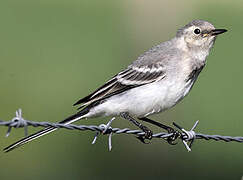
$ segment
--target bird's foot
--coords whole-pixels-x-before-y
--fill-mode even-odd
[[[173,133],[172,134],[171,136],[167,138],[167,142],[172,145],[176,145],[177,143],[178,142],[174,142],[180,137],[181,137],[181,133],[177,130],[174,129],[170,127],[167,129],[168,133],[169,134]]]
[[[146,144],[149,144],[145,142],[145,139],[151,140],[153,136],[153,132],[150,129],[143,125],[139,122],[134,119],[134,118],[129,115],[129,113],[125,112],[124,112],[120,114],[122,118],[123,116],[123,118],[128,120],[130,121],[135,125],[141,129],[144,133],[144,135],[139,135],[137,138],[142,142]]]
[[[145,133],[144,138],[147,139],[151,140],[153,136],[153,132],[148,128],[145,126],[141,127],[141,128],[144,132]]]
[[[153,137],[153,133],[150,129],[145,126],[140,126],[140,127],[144,132],[146,134],[138,136],[137,139],[139,139],[142,143],[147,144],[149,144],[149,142],[145,142],[146,138],[147,140],[151,140]]]
[[[146,117],[142,117],[144,118],[139,118],[140,120],[150,123],[159,127],[167,131],[169,135],[170,134],[172,133],[172,135],[171,136],[167,138],[168,143],[173,145],[177,144],[174,141],[180,136],[180,132],[175,130],[171,127],[158,122],[150,119]]]

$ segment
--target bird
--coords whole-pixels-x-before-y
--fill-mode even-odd
[[[74,114],[59,123],[66,124],[70,124],[82,119],[101,117],[120,117],[129,121],[140,128],[144,133],[143,139],[152,139],[153,132],[140,122],[145,121],[159,126],[170,131],[170,127],[149,119],[148,116],[153,114],[160,113],[171,108],[181,101],[191,90],[200,73],[205,66],[207,58],[215,42],[217,36],[227,31],[226,29],[217,29],[209,22],[202,20],[194,20],[177,30],[175,37],[165,42],[163,42],[153,47],[141,55],[126,68],[118,73],[93,92],[77,101],[74,106],[79,105],[78,112]],[[46,128],[28,136],[5,148],[4,151],[8,152],[50,132],[57,130],[57,128],[51,127]]]

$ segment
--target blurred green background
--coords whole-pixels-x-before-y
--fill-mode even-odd
[[[22,107],[24,117],[29,120],[57,122],[77,111],[71,106],[74,102],[96,88],[126,66],[138,56],[150,47],[173,37],[177,29],[194,19],[203,19],[213,23],[217,28],[225,28],[230,30],[218,38],[215,46],[208,58],[208,63],[188,97],[171,110],[150,118],[169,124],[174,121],[188,129],[199,119],[200,121],[197,132],[208,134],[216,134],[236,136],[243,136],[242,106],[243,98],[242,68],[243,64],[242,50],[243,8],[243,2],[239,0],[230,1],[226,0],[218,1],[206,0],[202,1],[184,0],[177,1],[137,0],[108,1],[92,0],[0,0],[0,81],[1,85],[0,98],[0,119],[8,120],[14,117],[15,110]],[[192,152],[188,153],[181,142],[175,146],[171,146],[164,142],[154,139],[151,144],[147,145],[142,144],[131,135],[113,135],[113,151],[108,153],[107,136],[100,137],[95,145],[90,145],[95,132],[84,132],[60,130],[9,153],[0,152],[0,179],[116,179],[163,179],[167,180],[210,179],[232,179],[240,180],[243,175],[243,146],[239,143],[229,143],[199,140],[195,142]],[[13,130],[9,138],[4,138],[7,128],[1,127],[0,134],[1,138],[0,145],[1,149],[24,136],[23,129]],[[107,122],[109,118],[94,119],[81,121],[78,124],[91,124],[96,125]],[[120,120],[113,121],[113,127],[135,127],[128,122]],[[29,132],[35,132],[39,128],[29,128]],[[151,127],[155,133],[162,130]]]

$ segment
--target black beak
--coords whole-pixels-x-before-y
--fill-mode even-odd
[[[215,29],[211,31],[211,35],[215,35],[213,36],[217,35],[227,32],[227,30],[225,29]]]

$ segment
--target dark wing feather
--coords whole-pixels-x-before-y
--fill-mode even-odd
[[[76,105],[88,102],[92,97],[93,96],[98,92],[100,91],[104,91],[106,88],[107,90],[111,88],[116,81],[116,78],[113,78],[107,82],[102,86],[96,90],[92,93],[85,97],[81,99],[74,104],[72,105],[76,106]]]
[[[156,65],[155,63],[155,65],[135,67],[129,67],[125,70],[119,73],[110,80],[103,85],[92,93],[76,102],[74,105],[82,104],[80,108],[89,104],[95,101],[107,98],[114,95],[119,94],[132,88],[133,88],[150,83],[163,79],[165,77],[164,68],[160,65]]]

